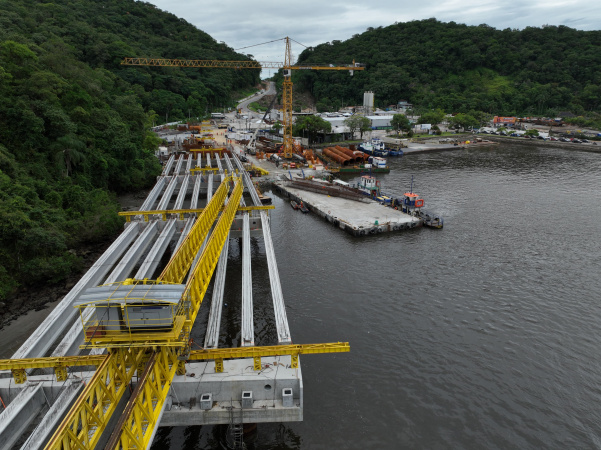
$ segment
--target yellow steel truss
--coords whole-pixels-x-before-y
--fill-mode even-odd
[[[56,431],[45,448],[54,450],[91,449],[96,446],[109,421],[146,351],[144,348],[137,348],[127,349],[111,349],[109,355],[98,368],[95,374]]]
[[[293,150],[293,139],[292,128],[293,124],[292,111],[293,106],[292,97],[292,90],[293,84],[291,80],[291,46],[289,38],[287,36],[286,41],[285,66],[284,72],[283,93],[282,101],[283,99],[283,152],[284,158],[292,158]]]
[[[229,188],[230,176],[222,182],[209,203],[195,223],[188,235],[171,259],[159,277],[159,280],[178,283],[182,282],[188,271],[192,262],[209,232],[226,198]]]
[[[110,438],[106,449],[146,449],[160,418],[160,414],[179,364],[178,355],[174,349],[162,348],[152,355],[143,373],[142,373],[118,424]]]
[[[190,361],[207,360],[218,360],[242,358],[258,358],[270,356],[286,355],[297,356],[301,354],[318,354],[350,351],[349,342],[337,342],[335,343],[305,344],[230,348],[211,349],[190,351],[186,359]],[[75,356],[65,357],[0,360],[0,370],[10,370],[14,371],[39,368],[55,368],[60,367],[65,368],[91,366],[99,366],[103,364],[108,356],[105,355],[89,355],[85,356]],[[175,349],[165,348],[170,354],[175,355]]]
[[[177,67],[202,68],[217,68],[240,69],[263,69],[267,68],[280,69],[289,68],[293,70],[305,69],[314,70],[364,70],[364,67],[355,64],[349,65],[315,64],[310,64],[301,66],[287,65],[281,62],[238,61],[208,60],[173,59],[159,58],[142,58],[126,57],[121,61],[121,65],[142,66]]]
[[[180,220],[184,219],[184,214],[201,213],[206,209],[204,208],[197,208],[195,209],[179,209],[157,210],[135,211],[129,211],[119,212],[118,215],[126,217],[126,222],[131,222],[131,217],[140,215],[144,216],[144,221],[149,222],[149,216],[156,215],[161,215],[163,220],[167,220],[167,214],[177,214]],[[271,205],[262,205],[260,206],[249,206],[239,207],[237,211],[244,211],[248,212],[253,211],[259,211],[275,209],[275,206]],[[220,211],[224,210],[223,206]]]
[[[298,354],[317,354],[343,352],[350,352],[350,347],[348,342],[336,342],[338,343],[316,344],[288,345],[268,346],[209,349],[192,351],[188,357],[188,360],[215,360],[215,372],[223,372],[223,359],[246,358],[253,358],[254,362],[253,366],[255,370],[261,370],[261,365],[260,358],[268,356],[291,355],[291,367],[298,368]]]
[[[0,360],[0,370],[11,370],[16,384],[20,384],[26,381],[26,369],[43,368],[54,368],[57,381],[64,381],[67,377],[67,373],[66,369],[70,367],[99,366],[107,359],[107,355],[94,355],[92,356],[79,356],[57,357],[19,359],[8,359]]]
[[[196,254],[220,212],[222,213],[201,256],[186,285],[171,329],[155,332],[115,335],[99,343],[108,347],[108,355],[26,359],[22,360],[0,360],[0,370],[11,370],[17,383],[26,381],[26,369],[53,367],[58,381],[66,380],[68,367],[98,366],[97,370],[48,443],[45,449],[91,449],[96,447],[134,374],[138,372],[139,382],[109,441],[109,448],[125,449],[146,448],[158,423],[163,406],[175,374],[185,374],[184,360],[215,360],[216,371],[223,371],[223,359],[253,357],[255,370],[261,370],[261,356],[291,355],[291,367],[298,367],[298,355],[302,353],[328,353],[349,351],[348,343],[317,344],[190,351],[190,333],[237,211],[241,210],[268,209],[272,207],[259,207],[243,208],[239,206],[243,190],[242,179],[236,176],[225,179],[207,206],[199,210],[171,210],[132,212],[127,215],[202,212],[189,235],[172,259],[158,281],[129,279],[120,283],[127,285],[162,283],[181,283],[189,269]],[[234,186],[226,206],[223,207],[232,181]],[[86,339],[92,342],[94,335]]]
[[[230,196],[226,207],[213,231],[210,240],[204,249],[203,253],[187,283],[184,295],[190,302],[190,308],[185,328],[188,335],[196,318],[205,293],[207,289],[213,273],[226,240],[234,218],[238,209],[243,190],[242,182],[240,178],[235,178],[235,186]]]

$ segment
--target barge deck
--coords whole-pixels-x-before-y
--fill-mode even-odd
[[[293,187],[290,182],[283,181],[273,183],[273,189],[294,200],[307,206],[311,212],[316,214],[334,225],[355,236],[372,235],[385,232],[391,232],[415,228],[424,224],[421,219],[383,205],[367,198],[362,201],[358,201],[346,198],[326,195]]]

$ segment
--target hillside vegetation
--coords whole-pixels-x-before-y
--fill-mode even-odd
[[[116,214],[118,207],[114,194],[137,190],[151,185],[161,168],[153,154],[158,140],[147,131],[151,123],[204,114],[213,105],[228,104],[231,91],[247,89],[258,81],[259,71],[171,69],[119,66],[123,56],[138,56],[231,59],[247,59],[191,25],[146,3],[127,0],[57,0],[53,2],[26,0],[0,0],[0,300],[6,301],[19,285],[58,282],[80,266],[74,249],[82,244],[103,240],[117,232],[124,224]]]
[[[307,49],[300,54],[298,63],[348,63],[354,60],[365,64],[367,70],[355,73],[352,78],[346,73],[294,71],[294,83],[313,94],[318,103],[336,110],[341,104],[362,104],[363,91],[374,91],[377,106],[388,106],[404,99],[424,110],[440,108],[449,113],[480,111],[502,115],[553,115],[566,110],[577,114],[598,113],[601,106],[601,31],[579,31],[563,26],[529,27],[523,30],[498,30],[486,25],[468,26],[452,22],[444,23],[429,19],[370,29],[345,41],[333,41]]]

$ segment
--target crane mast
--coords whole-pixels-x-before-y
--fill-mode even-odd
[[[292,61],[291,46],[289,37],[286,37],[286,46],[284,70],[283,95],[283,128],[284,132],[283,143],[283,157],[287,159],[292,158],[293,148],[292,125],[293,125],[292,110],[293,105],[292,98],[292,90],[293,84],[291,80],[291,73]]]

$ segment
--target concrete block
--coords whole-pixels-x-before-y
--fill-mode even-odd
[[[242,408],[252,408],[253,406],[253,396],[252,391],[242,391]]]
[[[212,394],[210,393],[205,393],[201,395],[200,400],[200,408],[203,410],[210,410],[212,407],[213,402],[212,399]]]
[[[293,390],[290,388],[284,388],[282,391],[282,403],[284,407],[292,407],[294,406],[293,397]]]

